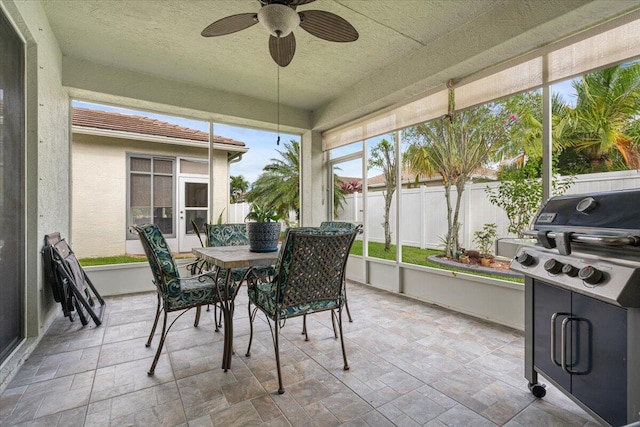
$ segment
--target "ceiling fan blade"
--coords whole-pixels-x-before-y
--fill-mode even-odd
[[[295,7],[311,3],[315,1],[316,0],[291,0],[289,3],[290,6],[294,6]]]
[[[286,67],[291,61],[295,53],[296,45],[294,34],[290,33],[288,36],[281,38],[270,36],[269,43],[269,49],[272,57],[277,64],[281,67]]]
[[[244,13],[230,16],[217,20],[205,28],[201,33],[202,36],[207,37],[220,36],[229,34],[248,28],[257,23],[257,15],[254,13]]]
[[[332,13],[320,10],[308,10],[310,11],[299,12],[301,19],[300,27],[315,36],[328,41],[339,42],[351,42],[357,40],[359,35],[356,29],[348,22],[339,16]]]

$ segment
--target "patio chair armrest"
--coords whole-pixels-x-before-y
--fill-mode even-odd
[[[188,275],[189,276],[182,276],[177,280],[196,279],[197,279],[201,277],[210,277],[212,281],[214,279],[216,274],[216,270],[211,270],[213,271],[205,271],[200,273]]]
[[[207,266],[207,264],[206,260],[201,258],[197,258],[194,262],[190,263],[185,266],[186,270],[192,275],[195,275],[202,274]]]
[[[277,279],[277,272],[273,266],[253,266],[248,269],[246,273],[247,286],[249,290],[253,290],[260,283],[271,283]]]

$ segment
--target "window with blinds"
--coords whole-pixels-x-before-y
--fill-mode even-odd
[[[128,219],[127,227],[149,223],[156,224],[165,236],[170,237],[174,235],[175,187],[174,160],[165,158],[141,156],[129,156]],[[136,238],[130,234],[129,238]]]

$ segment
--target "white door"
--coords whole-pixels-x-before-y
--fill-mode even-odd
[[[208,178],[199,178],[179,177],[179,208],[178,235],[179,252],[191,252],[192,248],[201,246],[200,241],[193,229],[192,221],[195,222],[202,235],[203,242],[206,243],[204,233],[204,225],[207,221],[209,217],[208,208]]]

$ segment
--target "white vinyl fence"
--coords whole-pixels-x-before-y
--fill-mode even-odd
[[[403,190],[401,195],[402,213],[400,233],[402,244],[424,248],[439,248],[443,246],[442,240],[447,231],[446,204],[443,187],[423,187]],[[485,190],[487,186],[495,188],[499,183],[468,184],[463,194],[459,220],[461,224],[460,237],[462,246],[468,248],[473,247],[474,232],[482,229],[485,223],[493,223],[497,224],[498,237],[516,237],[507,233],[508,221],[503,210],[490,203]],[[579,175],[566,194],[578,194],[636,188],[640,188],[640,171],[627,171]],[[384,199],[381,191],[368,193],[366,230],[370,241],[384,242],[383,216],[384,212]],[[342,209],[338,213],[336,220],[358,222],[363,222],[364,203],[362,193],[347,195]],[[392,234],[392,244],[396,243],[394,232],[397,218],[394,210],[396,193],[394,196],[390,218]],[[451,196],[453,205],[456,194],[454,190]]]
[[[241,223],[245,222],[245,218],[251,209],[251,204],[243,202],[241,203],[229,204],[227,209],[228,215],[228,223],[232,224],[237,223]]]
[[[245,222],[245,218],[252,208],[250,203],[243,202],[241,203],[229,204],[227,209],[228,213],[227,223],[241,223]],[[289,213],[289,220],[290,224],[295,223],[296,219],[296,215],[294,211]],[[284,221],[280,220],[282,221],[284,228]]]

